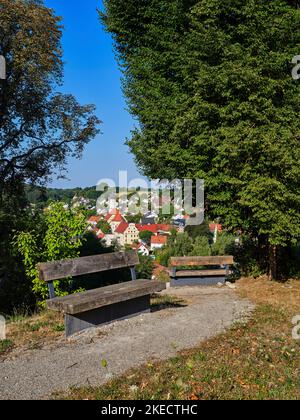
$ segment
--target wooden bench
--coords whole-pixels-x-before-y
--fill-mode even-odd
[[[219,283],[224,283],[231,273],[230,266],[234,264],[234,256],[212,256],[210,257],[175,257],[171,258],[171,268],[170,272],[171,282],[171,287],[189,286],[198,285],[215,285]]]
[[[65,317],[65,329],[67,337],[83,330],[93,327],[134,316],[143,313],[150,312],[150,297],[153,293],[162,291],[167,287],[164,283],[147,280],[136,280],[136,274],[135,267],[139,262],[139,258],[136,251],[130,251],[126,252],[118,252],[88,257],[38,264],[39,275],[41,280],[48,283],[50,298],[47,302],[47,308],[64,313]],[[96,289],[63,297],[55,297],[53,282],[57,280],[88,274],[97,273],[122,268],[127,268],[131,270],[132,281],[123,283],[116,284]]]

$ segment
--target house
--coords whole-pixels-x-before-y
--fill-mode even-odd
[[[87,222],[89,222],[87,223],[93,227],[96,227],[101,219],[101,217],[99,216],[91,216],[88,220]]]
[[[139,234],[140,232],[136,225],[133,223],[128,224],[127,222],[121,222],[119,226],[117,227],[115,231],[115,235],[117,239],[121,246],[129,245],[133,245],[134,243],[139,241]]]
[[[219,233],[222,233],[223,229],[223,226],[220,224],[215,223],[211,223],[209,224],[209,228],[212,234],[213,233],[216,231]]]
[[[97,236],[98,239],[101,240],[105,239],[105,234],[101,231],[99,229],[99,231],[96,236]]]
[[[134,244],[132,245],[132,249],[136,250],[138,253],[144,256],[149,256],[150,254],[150,249],[145,243],[141,242],[138,244]]]
[[[155,251],[156,249],[160,249],[167,245],[168,238],[165,236],[158,235],[156,236],[152,236],[151,241],[151,251]]]
[[[153,225],[136,225],[137,227],[140,232],[145,231],[149,231],[153,233],[153,235],[157,235],[162,233],[165,234],[169,234],[173,227],[169,225],[165,224],[155,224]]]
[[[120,215],[120,210],[116,208],[114,208],[114,209],[110,211],[110,212],[105,215],[105,220],[109,223],[114,219],[116,215]]]
[[[109,218],[109,222],[108,222],[111,228],[112,233],[114,233],[118,227],[122,222],[125,222],[126,224],[126,221],[122,215],[121,214],[119,210],[116,210],[116,213]]]
[[[141,219],[141,224],[144,225],[154,225],[156,222],[157,216],[155,214],[149,213],[147,214],[145,214]]]
[[[213,240],[215,244],[217,242],[218,234],[221,234],[223,230],[223,228],[221,224],[211,223],[209,226],[210,232],[214,235],[214,239]]]

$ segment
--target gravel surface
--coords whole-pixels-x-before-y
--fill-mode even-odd
[[[100,385],[115,376],[123,373],[146,362],[167,359],[175,355],[179,351],[197,346],[202,341],[222,332],[236,321],[247,319],[253,308],[250,302],[239,298],[234,291],[228,288],[202,287],[189,287],[185,288],[171,289],[163,292],[184,299],[189,305],[176,308],[171,308],[140,316],[99,328],[89,330],[78,335],[68,342],[63,340],[56,344],[39,350],[34,350],[11,356],[0,363],[0,399],[18,399],[27,400],[48,398],[55,391],[65,391],[71,386],[79,386]]]

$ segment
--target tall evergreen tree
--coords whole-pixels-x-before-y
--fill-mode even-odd
[[[300,10],[298,1],[276,0],[269,2],[262,0],[226,0],[172,1],[156,0],[136,3],[128,1],[128,7],[121,9],[121,1],[106,0],[106,13],[102,18],[108,29],[114,36],[119,59],[124,71],[124,90],[132,113],[140,122],[128,143],[141,170],[148,176],[166,178],[182,177],[205,178],[208,204],[212,214],[221,217],[225,226],[250,234],[261,251],[267,253],[269,269],[273,278],[279,278],[278,255],[281,248],[285,248],[300,236],[300,117],[300,84],[291,77],[292,58],[300,52]]]

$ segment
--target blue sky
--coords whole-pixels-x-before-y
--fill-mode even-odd
[[[102,0],[45,0],[45,5],[56,10],[56,14],[62,16],[64,27],[63,44],[65,67],[63,92],[74,94],[81,104],[94,103],[97,107],[97,114],[102,121],[102,134],[93,140],[85,149],[82,160],[69,159],[67,180],[53,180],[51,186],[62,188],[82,187],[95,185],[99,179],[106,178],[118,179],[118,170],[127,170],[130,178],[136,178],[138,174],[133,158],[124,142],[125,138],[130,136],[130,131],[136,124],[126,110],[126,104],[121,91],[121,75],[114,57],[112,41],[109,34],[105,33],[103,28],[99,21],[96,9],[102,7]]]

